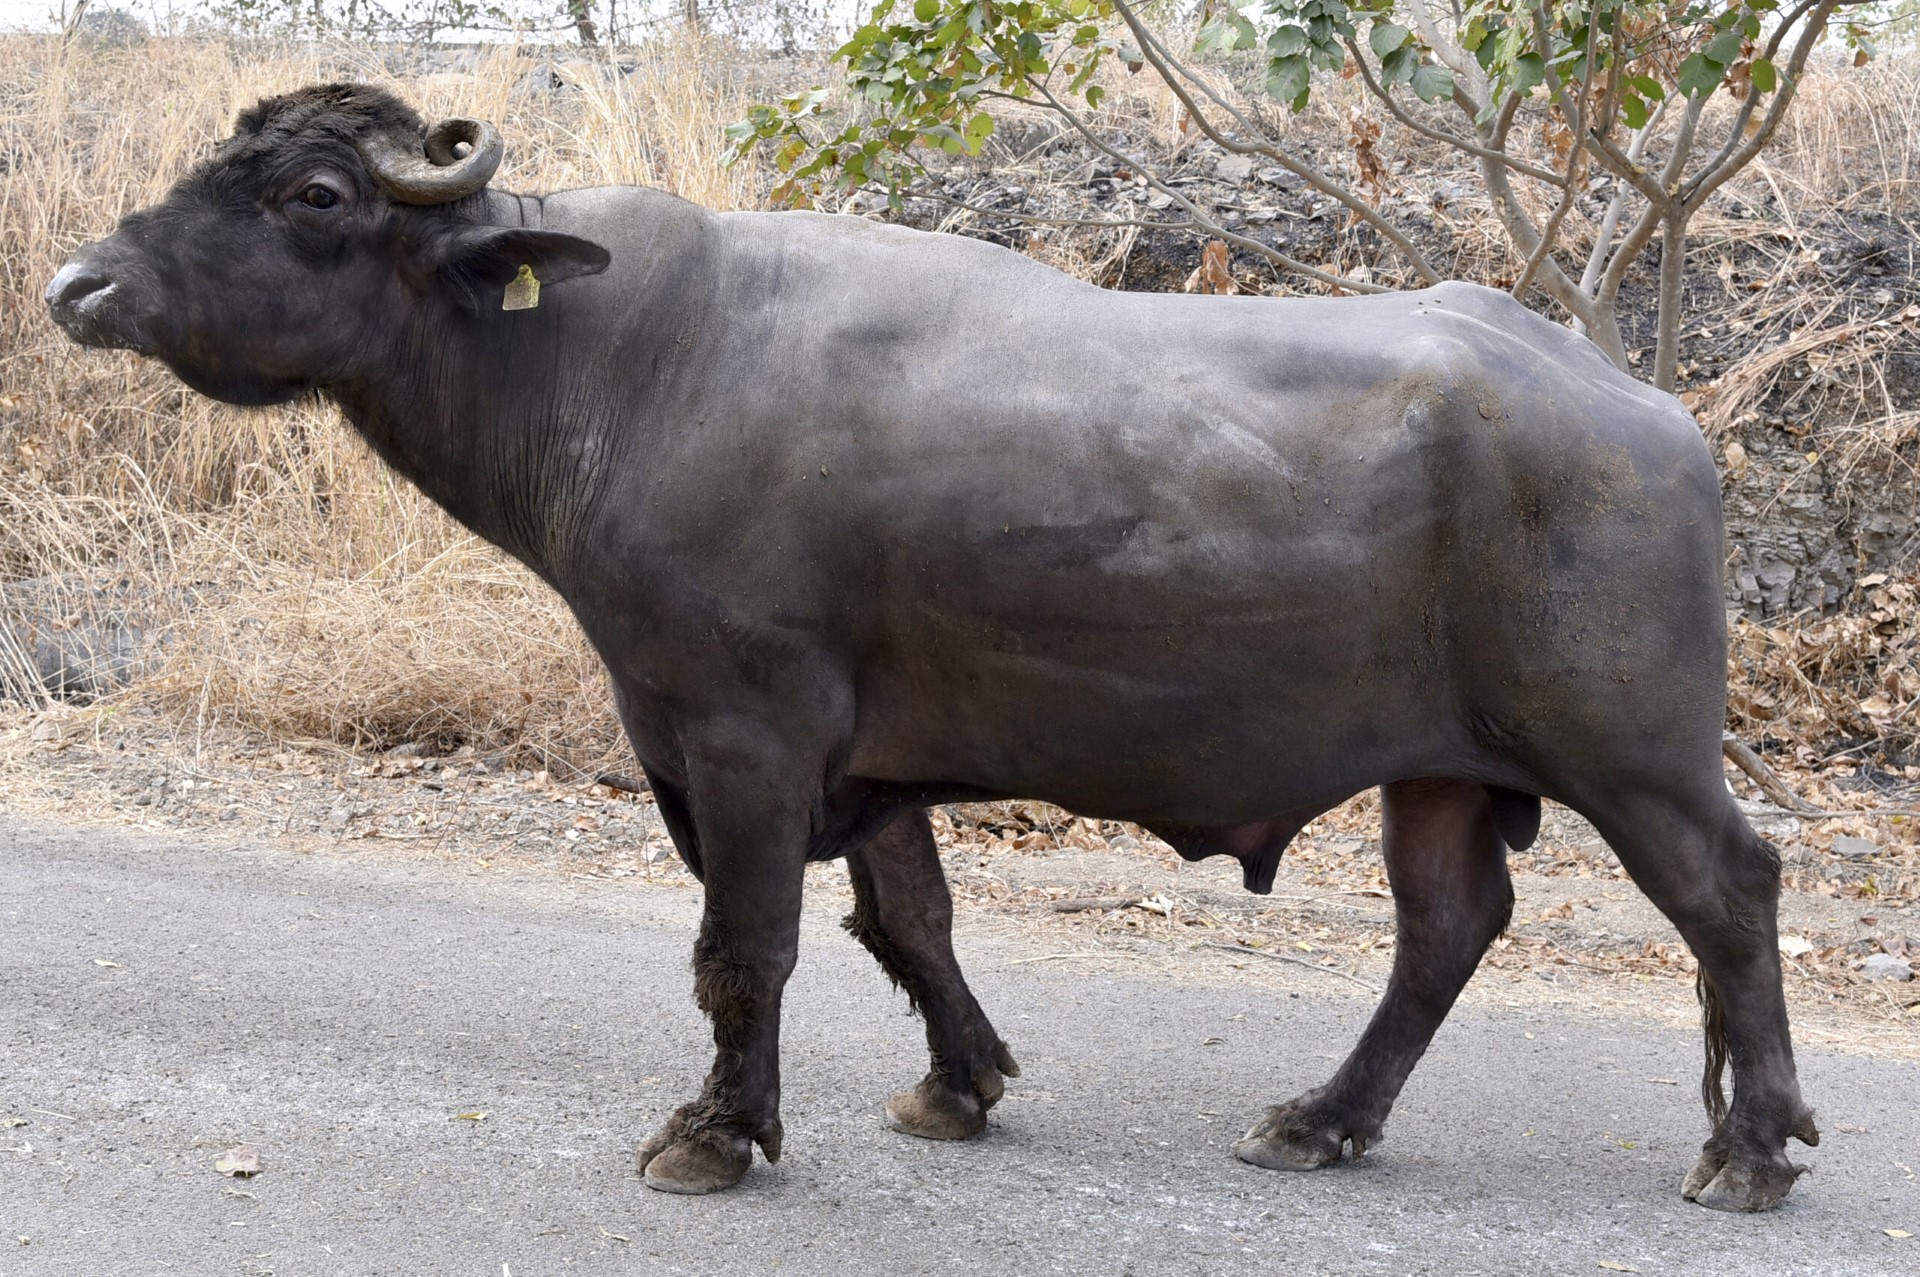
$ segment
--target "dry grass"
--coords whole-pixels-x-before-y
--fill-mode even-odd
[[[636,70],[590,78],[562,94],[517,94],[514,87],[536,63],[501,49],[471,73],[390,77],[377,50],[239,48],[220,42],[162,41],[126,50],[62,48],[50,39],[0,39],[0,579],[49,578],[63,621],[82,625],[102,606],[95,587],[112,580],[167,627],[155,665],[126,698],[159,707],[189,730],[222,723],[373,748],[415,739],[527,751],[544,764],[590,765],[617,746],[617,731],[596,662],[558,600],[524,571],[467,535],[374,460],[326,406],[247,413],[188,394],[162,369],[127,355],[80,352],[49,325],[38,292],[72,247],[110,230],[117,215],[151,202],[258,97],[320,79],[355,78],[387,83],[428,114],[485,114],[512,140],[499,184],[526,191],[623,182],[655,185],[719,209],[742,203],[753,174],[719,168],[723,124],[739,115],[740,89],[708,72],[731,62],[686,39],[622,55]],[[0,649],[0,685],[8,662],[18,668],[24,655]]]

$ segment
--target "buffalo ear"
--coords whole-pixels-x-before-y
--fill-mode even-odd
[[[497,307],[501,291],[527,266],[543,288],[576,276],[603,272],[611,262],[609,250],[589,240],[554,231],[486,226],[463,226],[436,237],[424,247],[422,266],[467,309],[475,311]]]

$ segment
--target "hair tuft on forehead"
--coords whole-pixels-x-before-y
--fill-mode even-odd
[[[233,136],[219,149],[222,158],[238,158],[241,154],[272,149],[295,139],[343,141],[349,143],[371,134],[391,132],[423,134],[425,125],[415,110],[384,89],[365,84],[333,83],[309,86],[287,94],[265,98],[238,115]]]

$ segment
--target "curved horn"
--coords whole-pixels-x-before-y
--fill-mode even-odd
[[[427,133],[423,144],[401,134],[381,133],[362,139],[357,148],[375,178],[394,200],[413,205],[447,204],[483,189],[498,168],[505,149],[499,132],[487,121],[454,116],[438,123]],[[457,148],[467,147],[463,156]]]

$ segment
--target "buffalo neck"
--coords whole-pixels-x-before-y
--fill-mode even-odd
[[[346,416],[382,458],[471,530],[512,554],[557,588],[568,574],[615,475],[646,465],[647,443],[674,391],[665,383],[685,369],[670,353],[696,323],[685,288],[705,213],[664,195],[657,209],[636,190],[637,211],[661,212],[688,224],[668,227],[659,253],[615,253],[606,275],[576,279],[544,290],[536,309],[503,313],[497,293],[475,312],[431,291],[412,307],[374,374],[330,389]],[[631,227],[597,225],[606,215],[550,216],[546,199],[487,192],[468,213],[494,224],[543,226],[598,240],[611,233],[626,245],[638,237],[653,247],[663,235],[636,236]]]

